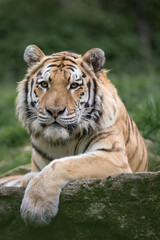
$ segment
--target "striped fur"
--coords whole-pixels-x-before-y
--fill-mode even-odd
[[[115,88],[106,76],[106,70],[102,69],[105,61],[104,52],[100,49],[92,49],[83,55],[67,52],[62,52],[46,56],[36,45],[31,45],[25,51],[24,58],[29,66],[28,72],[24,80],[20,82],[18,87],[17,110],[18,115],[24,126],[30,134],[32,146],[32,171],[38,173],[32,173],[23,178],[22,185],[27,186],[21,208],[21,214],[26,224],[43,225],[48,224],[57,213],[60,193],[62,188],[69,182],[76,179],[95,178],[103,178],[113,174],[147,171],[147,154],[143,139],[138,130],[135,123],[128,114]]]

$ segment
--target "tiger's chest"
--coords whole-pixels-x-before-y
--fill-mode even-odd
[[[84,136],[86,137],[80,136],[82,137],[75,137],[67,141],[57,144],[53,143],[48,143],[50,142],[43,140],[45,139],[38,138],[38,139],[33,137],[31,138],[32,146],[32,161],[34,161],[34,165],[36,165],[38,170],[40,170],[42,169],[52,161],[62,158],[77,155],[83,153],[84,151],[89,138],[89,136]]]

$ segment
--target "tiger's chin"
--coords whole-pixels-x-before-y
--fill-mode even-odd
[[[31,129],[30,133],[31,137],[36,138],[41,138],[46,141],[49,142],[62,142],[68,140],[70,137],[70,131],[67,129],[68,128],[57,123],[53,123],[49,125],[44,124],[46,123],[40,123],[37,118],[35,121],[33,121],[29,129]]]
[[[69,139],[70,138],[70,134],[68,130],[69,129],[67,129],[60,125],[56,123],[53,124],[49,126],[44,128],[46,129],[43,130],[43,137],[50,141],[56,142],[59,141],[64,141]]]

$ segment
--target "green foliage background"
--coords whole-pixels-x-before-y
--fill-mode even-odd
[[[0,91],[0,173],[21,164],[29,162],[30,152],[24,150],[25,146],[29,144],[29,139],[27,134],[18,121],[15,115],[14,103],[16,95],[16,83],[22,79],[26,71],[26,65],[23,61],[23,53],[26,46],[33,43],[37,45],[47,54],[64,50],[71,50],[80,53],[84,53],[89,49],[96,47],[102,48],[106,54],[106,68],[110,70],[109,77],[118,89],[120,95],[132,117],[136,122],[144,137],[150,139],[155,142],[156,147],[156,152],[159,153],[160,127],[160,112],[159,75],[160,35],[159,27],[160,17],[160,0],[148,0],[144,1],[134,0],[114,0],[110,1],[102,0],[15,0],[0,0],[0,80],[1,82]]]

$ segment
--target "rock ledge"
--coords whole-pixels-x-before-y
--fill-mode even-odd
[[[105,239],[114,240],[130,240],[139,239],[160,240],[160,190],[160,172],[147,172],[149,173],[125,174],[120,174],[109,177],[105,179],[96,179],[77,181],[71,183],[63,189],[60,200],[60,205],[58,214],[51,224],[47,227],[43,228],[36,228],[26,227],[21,219],[19,210],[24,191],[23,188],[8,188],[0,187],[0,240],[25,240],[32,239],[39,240],[43,239],[48,240],[52,239],[57,240],[101,240]]]

